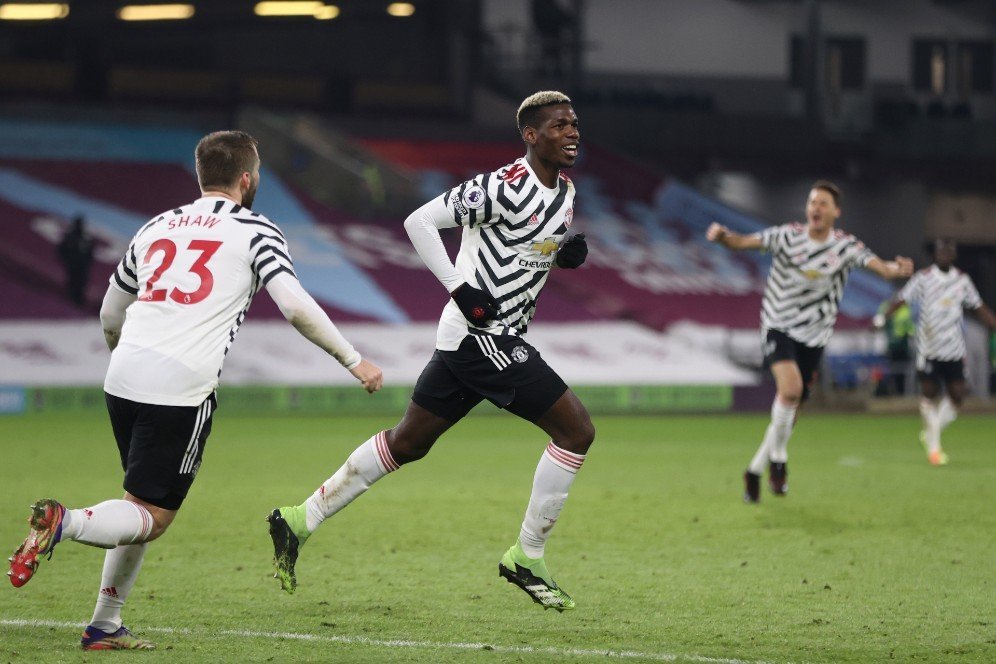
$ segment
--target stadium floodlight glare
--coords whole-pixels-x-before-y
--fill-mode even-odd
[[[338,6],[334,5],[325,5],[314,12],[314,17],[319,20],[330,20],[339,16],[340,10]]]
[[[290,0],[270,0],[257,3],[254,8],[254,13],[259,16],[310,16],[320,20],[327,20],[336,18],[340,12],[339,6],[327,4],[320,1]]]
[[[387,7],[387,13],[392,16],[399,17],[407,17],[412,16],[415,12],[415,5],[409,2],[392,2]]]
[[[148,5],[127,5],[117,9],[117,17],[124,21],[148,21],[171,20],[182,20],[191,18],[195,12],[193,4],[150,4]]]
[[[23,20],[30,21],[63,19],[69,15],[69,3],[46,3],[38,4],[16,3],[5,3],[0,6],[0,20]]]

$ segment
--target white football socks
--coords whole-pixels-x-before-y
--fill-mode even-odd
[[[797,410],[797,406],[788,406],[782,403],[776,396],[771,409],[771,420],[766,430],[763,440],[748,467],[748,471],[756,475],[762,475],[769,461],[780,463],[787,463],[787,447],[788,441],[791,436]]]
[[[939,451],[941,447],[940,438],[941,427],[939,410],[937,404],[925,397],[921,398],[919,407],[923,422],[923,429],[924,443],[931,453]]]
[[[61,540],[74,540],[81,543],[108,549],[120,545],[145,541],[151,534],[154,524],[153,517],[145,507],[134,502],[121,499],[113,499],[88,508],[66,510],[63,518]]]
[[[141,569],[147,544],[122,545],[106,552],[100,588],[93,616],[90,625],[111,634],[122,626],[121,611]]]
[[[957,410],[952,401],[946,395],[941,401],[937,408],[938,416],[938,423],[941,432],[950,424],[957,419]]]
[[[774,427],[774,440],[770,456],[770,460],[776,463],[787,463],[787,446],[792,433],[797,409],[795,405],[790,406],[784,404],[776,397],[773,403],[771,413],[771,422]]]
[[[519,541],[524,553],[530,558],[543,558],[545,544],[567,498],[569,489],[586,456],[569,452],[558,447],[551,441],[542,455],[535,472],[532,491],[520,532]]]
[[[393,458],[387,446],[386,433],[382,431],[356,448],[343,465],[305,501],[306,513],[306,526],[309,532],[314,532],[322,522],[342,509],[365,491],[375,482],[401,466]]]

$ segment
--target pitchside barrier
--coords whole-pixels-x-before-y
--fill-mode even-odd
[[[410,400],[412,386],[390,386],[371,396],[358,387],[222,386],[217,392],[219,409],[223,414],[252,415],[258,414],[345,415],[392,415],[400,417]],[[734,408],[734,388],[727,386],[581,386],[573,389],[593,414],[637,414],[725,412]],[[105,410],[104,395],[100,387],[68,387],[34,388],[0,387],[0,414],[36,413],[101,412]],[[494,414],[499,410],[485,401],[474,410],[473,414]]]

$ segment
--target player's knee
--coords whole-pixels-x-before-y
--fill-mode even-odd
[[[595,428],[590,419],[586,419],[582,424],[579,434],[580,438],[580,444],[586,452],[594,442],[596,434]]]
[[[595,439],[595,429],[589,418],[584,418],[572,429],[561,443],[562,447],[568,451],[577,454],[586,454]]]
[[[150,542],[158,538],[165,533],[173,519],[166,520],[162,520],[154,518],[153,526],[149,536],[143,541]]]
[[[780,389],[777,394],[777,398],[781,401],[783,405],[791,407],[796,407],[802,402],[803,390],[801,386],[790,386],[785,388]]]
[[[401,434],[396,430],[392,430],[387,437],[389,449],[394,460],[400,465],[419,460],[427,455],[435,440],[420,436],[409,436]]]

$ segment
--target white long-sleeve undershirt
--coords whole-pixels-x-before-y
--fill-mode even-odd
[[[405,229],[416,251],[425,264],[447,290],[450,294],[465,281],[449,257],[440,237],[439,228],[452,228],[457,226],[442,197],[436,197],[413,212],[404,222]]]
[[[352,369],[361,363],[362,357],[340,332],[325,312],[294,276],[284,273],[276,276],[267,283],[266,289],[284,316],[303,336],[335,358],[347,369]]]
[[[343,336],[325,312],[305,290],[295,277],[284,273],[276,276],[266,285],[266,289],[284,316],[303,336],[335,358],[347,369],[352,369],[361,363],[362,357]],[[100,317],[105,337],[112,351],[117,345],[125,318],[125,311],[136,297],[110,285],[101,306]]]

